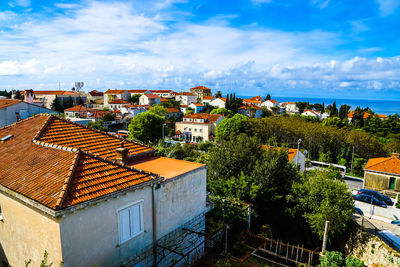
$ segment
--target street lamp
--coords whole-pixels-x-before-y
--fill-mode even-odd
[[[302,141],[302,139],[298,139],[297,146],[297,154],[299,155],[300,149],[300,144]],[[298,156],[296,158],[296,165],[298,165],[298,160],[299,156]]]

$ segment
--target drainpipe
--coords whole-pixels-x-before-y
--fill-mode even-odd
[[[152,225],[153,229],[152,232],[153,250],[153,266],[157,266],[157,249],[156,245],[157,237],[157,222],[156,218],[155,193],[156,187],[160,185],[157,184],[153,184],[152,187]]]

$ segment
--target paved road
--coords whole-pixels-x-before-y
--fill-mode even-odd
[[[357,201],[354,202],[355,206],[361,209],[366,217],[370,218],[372,212],[373,217],[371,218],[380,219],[390,223],[391,221],[397,219],[395,218],[400,218],[400,209],[397,208],[392,206],[388,206],[387,208],[380,207],[378,206],[372,205],[368,203]]]
[[[361,180],[354,179],[346,177],[345,176],[344,181],[348,186],[348,187],[351,191],[353,190],[357,190],[357,191],[363,187],[363,181]]]

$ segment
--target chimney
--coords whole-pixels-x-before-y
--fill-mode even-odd
[[[116,160],[121,163],[123,164],[127,162],[129,157],[129,149],[124,147],[125,137],[121,142],[121,147],[120,147],[116,149],[117,155],[117,156]]]
[[[400,153],[392,153],[392,157],[394,157],[400,159]]]
[[[16,90],[12,90],[11,97],[11,99],[16,99],[16,95],[17,91]]]

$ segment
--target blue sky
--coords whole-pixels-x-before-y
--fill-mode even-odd
[[[400,99],[400,0],[365,0],[361,1],[339,0],[240,0],[236,1],[174,0],[140,1],[76,1],[8,0],[0,2],[0,89],[57,89],[60,81],[61,89],[70,89],[75,81],[85,81],[85,89],[138,88],[185,90],[197,85],[205,85],[216,91],[235,92],[240,95],[264,95],[268,93],[279,96],[379,99]]]

